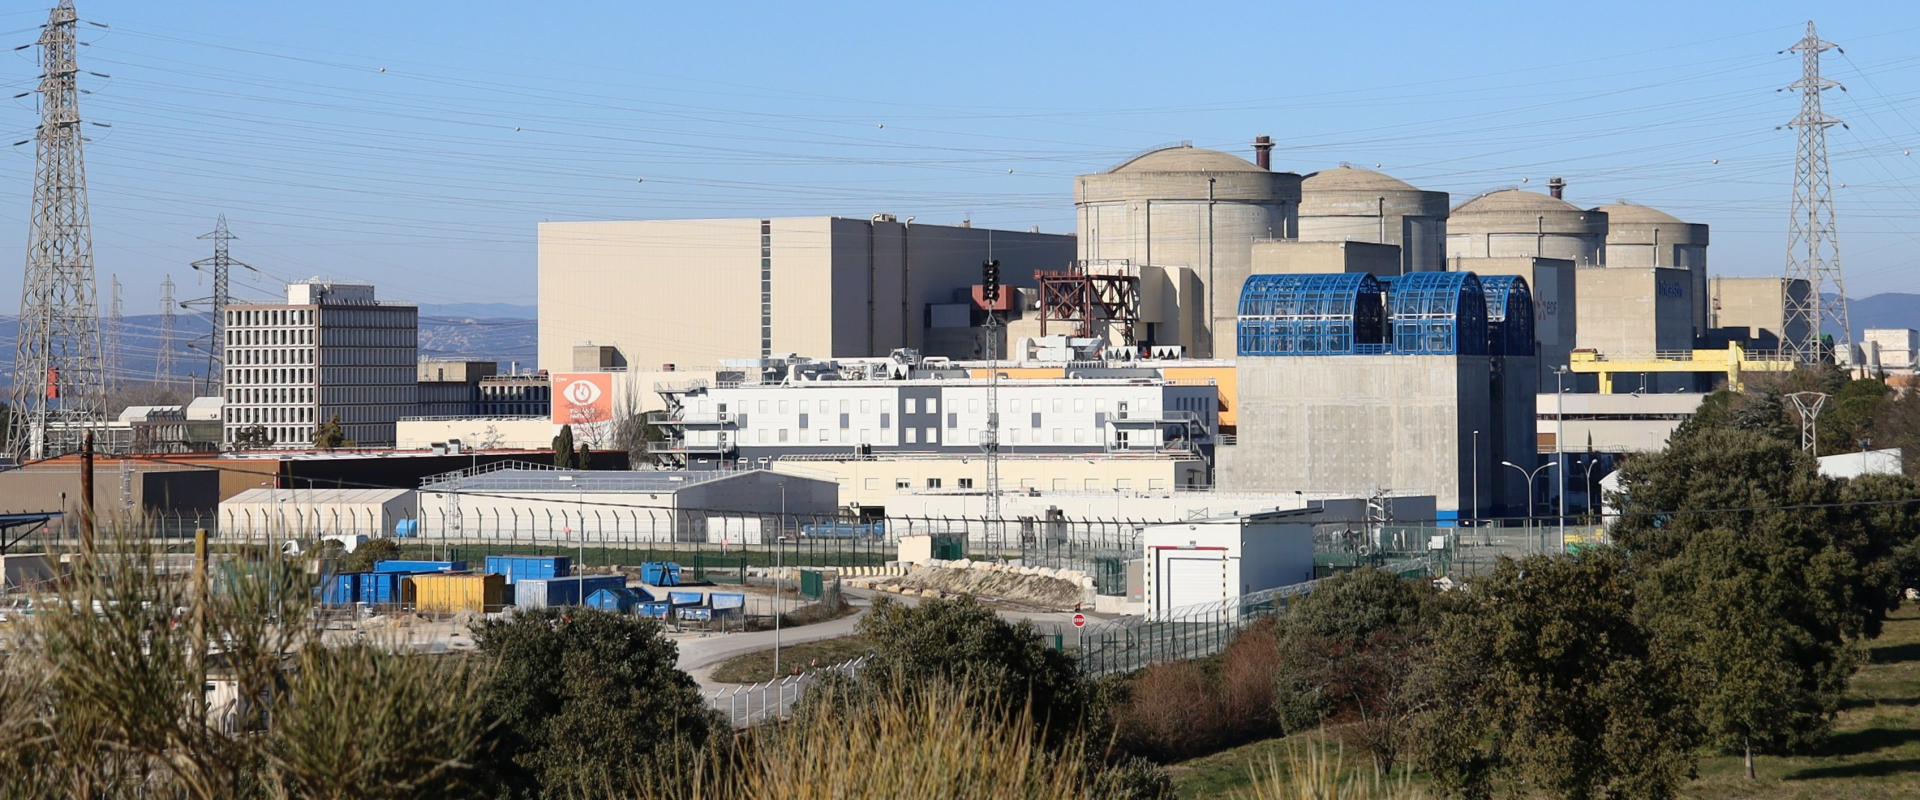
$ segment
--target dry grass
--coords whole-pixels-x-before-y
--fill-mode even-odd
[[[1248,763],[1248,785],[1230,795],[1237,800],[1424,800],[1428,795],[1410,782],[1404,772],[1397,777],[1385,776],[1369,771],[1355,772],[1355,767],[1370,771],[1371,759],[1363,755],[1355,765],[1345,757],[1344,748],[1317,736],[1301,736],[1288,740],[1284,764],[1278,755],[1270,753],[1263,764]]]
[[[871,652],[873,648],[869,639],[855,635],[781,647],[781,673],[775,673],[773,666],[773,651],[769,649],[759,650],[730,659],[716,668],[710,676],[713,681],[724,683],[749,684],[764,682],[780,676],[842,663]]]

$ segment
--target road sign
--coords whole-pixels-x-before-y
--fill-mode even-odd
[[[1085,626],[1086,622],[1086,617],[1080,613],[1075,613],[1072,619],[1073,623],[1076,628],[1081,628]]]

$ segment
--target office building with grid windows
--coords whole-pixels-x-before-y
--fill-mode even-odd
[[[311,447],[315,430],[338,414],[346,438],[359,446],[391,446],[395,440],[395,424],[400,417],[417,413],[418,309],[412,305],[377,301],[372,284],[311,280],[289,284],[286,304],[232,304],[226,310],[224,444],[230,449],[266,445],[250,433],[258,425],[275,447]]]

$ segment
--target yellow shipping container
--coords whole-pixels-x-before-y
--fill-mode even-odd
[[[405,592],[417,610],[425,612],[496,611],[504,606],[506,579],[504,575],[458,574],[422,574],[409,577]]]

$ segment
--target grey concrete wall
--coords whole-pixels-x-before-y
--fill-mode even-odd
[[[1402,273],[1403,265],[1399,246],[1353,241],[1308,241],[1274,240],[1256,242],[1251,246],[1252,274],[1286,274],[1369,273],[1379,276],[1396,276]],[[1231,302],[1238,304],[1237,290]]]
[[[1658,352],[1691,350],[1695,345],[1693,321],[1692,276],[1688,270],[1675,268],[1633,269],[1576,269],[1579,300],[1577,347],[1596,350],[1610,358],[1648,357]],[[1678,373],[1639,376],[1617,375],[1614,382],[1618,391],[1632,391],[1644,386],[1647,391],[1690,391],[1699,387],[1702,377]]]
[[[1556,388],[1554,369],[1568,365],[1578,334],[1578,296],[1573,262],[1564,259],[1515,258],[1464,258],[1451,260],[1447,266],[1453,271],[1468,271],[1483,275],[1514,275],[1526,279],[1533,297],[1535,318],[1535,332],[1538,349],[1537,368],[1540,391],[1549,392]]]
[[[1219,485],[1223,491],[1304,491],[1365,497],[1383,491],[1398,495],[1433,494],[1443,516],[1471,503],[1477,476],[1483,506],[1502,503],[1491,464],[1497,464],[1489,360],[1485,357],[1394,356],[1321,356],[1305,357],[1241,358],[1238,365],[1239,421],[1238,445],[1221,449]],[[1474,475],[1476,429],[1482,468]],[[1527,424],[1531,430],[1531,404],[1525,404]]]
[[[1710,280],[1709,327],[1719,336],[1742,340],[1750,349],[1778,350],[1783,339],[1791,341],[1805,335],[1805,323],[1797,323],[1789,330],[1785,322],[1788,297],[1805,298],[1809,291],[1805,281],[1789,281],[1784,278],[1761,278],[1715,277]]]

